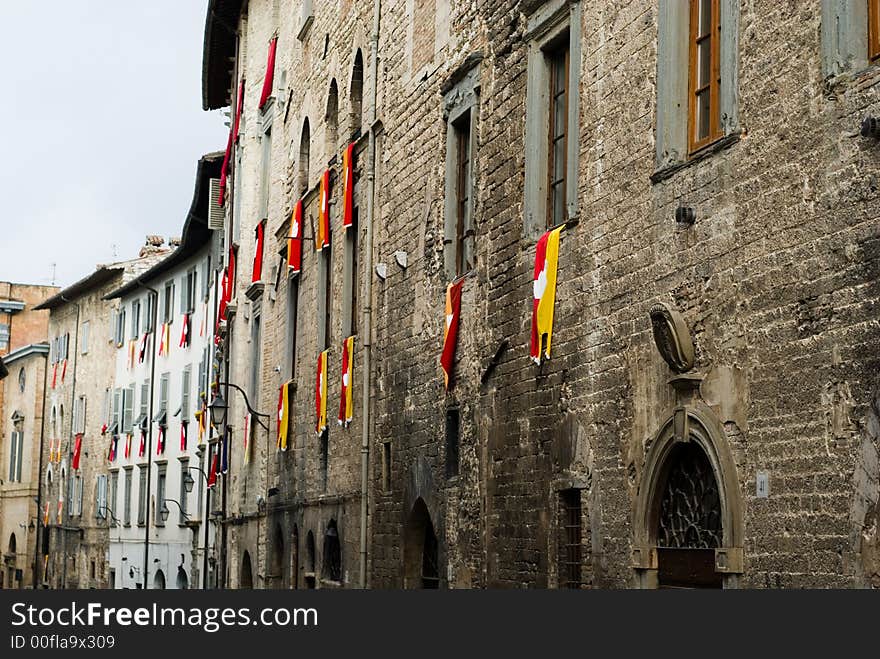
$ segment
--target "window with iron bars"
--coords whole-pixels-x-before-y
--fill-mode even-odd
[[[581,489],[567,489],[559,492],[559,509],[558,562],[559,584],[560,588],[581,588],[583,584],[582,571],[583,546],[582,541],[582,516]]]

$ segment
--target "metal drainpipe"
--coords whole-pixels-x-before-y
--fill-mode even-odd
[[[77,356],[80,319],[81,315],[81,304],[75,303],[77,308],[76,323],[74,335],[74,351],[72,381],[72,396],[70,410],[70,422],[71,436],[73,433],[73,429],[76,394],[76,372],[78,361]],[[64,518],[69,522],[70,518],[70,511],[74,501],[69,501],[66,507],[66,511],[62,519],[62,559],[63,563],[62,568],[62,589],[66,589],[67,560],[66,549],[67,525],[64,524]],[[68,483],[73,478],[71,462],[67,471]],[[70,456],[70,441],[64,454],[66,458]],[[73,302],[62,295],[59,297],[66,303]],[[67,492],[70,493],[69,487]]]
[[[48,384],[49,353],[44,354],[44,384],[42,400],[39,465],[37,488],[37,510],[36,533],[33,572],[33,589],[37,590],[39,581],[41,538],[41,531],[48,534],[48,528],[41,527],[41,514],[43,485],[42,481],[43,477],[43,451],[44,445],[46,408]]]
[[[159,292],[155,289],[146,285],[141,280],[137,280],[138,285],[148,291],[154,296],[152,326],[152,347],[150,381],[150,400],[148,426],[149,427],[147,453],[147,478],[145,502],[144,560],[143,577],[143,590],[148,589],[149,559],[150,498],[152,467],[153,428],[155,388],[155,368],[157,357],[157,343],[156,339],[159,298]]]
[[[367,531],[370,435],[370,397],[372,337],[372,318],[373,236],[376,157],[376,141],[375,130],[377,107],[378,69],[378,56],[381,10],[381,0],[375,0],[373,14],[373,24],[371,38],[370,80],[371,84],[368,111],[369,125],[367,181],[367,205],[365,282],[366,286],[365,299],[362,315],[362,324],[364,340],[364,356],[362,394],[362,436],[361,457],[360,564],[359,587],[363,589],[367,588]]]

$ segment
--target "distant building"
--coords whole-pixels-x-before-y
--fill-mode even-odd
[[[106,440],[111,447],[107,460],[109,517],[109,587],[119,589],[181,589],[211,586],[216,582],[213,526],[210,522],[208,474],[219,447],[210,435],[206,410],[213,357],[215,320],[217,247],[208,224],[211,185],[217,186],[222,154],[203,156],[198,165],[193,201],[184,226],[182,238],[171,243],[176,248],[150,268],[115,288],[106,297],[116,305],[114,347],[105,364],[112,372],[106,419]]]
[[[117,339],[116,302],[103,299],[109,292],[136,277],[169,252],[154,239],[148,239],[138,259],[100,266],[91,274],[44,301],[36,308],[49,310],[49,362],[46,380],[45,415],[40,496],[39,586],[55,588],[104,588],[110,577],[107,567],[109,511],[108,503],[112,487],[107,469],[110,438],[105,429],[110,413]]]

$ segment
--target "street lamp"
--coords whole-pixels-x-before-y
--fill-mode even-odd
[[[224,421],[228,407],[225,400],[220,392],[218,391],[209,406],[212,424],[215,426],[221,426]]]
[[[167,522],[170,512],[169,508],[167,507],[167,503],[171,502],[176,504],[180,510],[181,515],[184,519],[189,520],[191,516],[185,512],[179,502],[173,499],[169,499],[165,498],[163,502],[163,506],[159,512],[162,519],[163,523]]]
[[[194,487],[195,481],[187,470],[183,478],[183,482],[184,488],[187,493],[191,493]]]

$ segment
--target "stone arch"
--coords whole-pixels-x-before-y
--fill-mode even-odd
[[[338,134],[338,122],[339,100],[338,83],[334,77],[331,81],[329,88],[325,113],[325,158],[329,161],[336,152],[339,143]]]
[[[188,589],[189,585],[189,580],[186,571],[183,566],[179,566],[177,572],[176,585],[177,589]]]
[[[404,588],[413,589],[423,588],[432,589],[440,588],[439,554],[439,545],[431,515],[424,500],[419,496],[412,508],[404,529]]]
[[[633,565],[637,572],[639,586],[655,588],[658,584],[658,563],[657,550],[660,507],[669,475],[683,448],[689,445],[699,448],[711,469],[717,491],[721,529],[719,546],[715,550],[715,571],[720,573],[724,587],[736,587],[742,569],[744,534],[742,498],[736,465],[723,428],[711,411],[702,404],[678,408],[662,425],[648,449],[641,482],[637,496],[634,535]]]
[[[153,585],[153,589],[158,590],[162,590],[166,589],[166,582],[164,572],[160,569],[155,572]]]
[[[239,579],[239,589],[246,590],[253,589],[253,575],[251,558],[249,552],[245,550],[242,557]]]
[[[342,564],[341,545],[338,527],[336,520],[331,518],[327,525],[324,538],[322,558],[322,579],[337,582],[342,582]]]
[[[349,89],[349,130],[350,136],[353,136],[356,132],[362,128],[363,118],[364,65],[362,50],[358,48],[355,53],[352,68],[351,79]]]
[[[305,116],[302,126],[298,155],[298,196],[302,196],[308,191],[309,187],[311,144],[311,131],[309,118]]]

